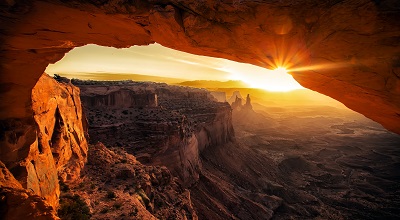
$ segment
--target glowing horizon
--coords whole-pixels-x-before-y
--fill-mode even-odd
[[[260,67],[248,64],[240,63],[224,59],[195,55],[167,48],[157,44],[145,46],[136,46],[124,49],[119,49],[94,45],[88,45],[74,49],[65,55],[63,59],[56,63],[48,66],[45,72],[49,74],[66,74],[75,78],[83,74],[87,78],[96,74],[107,74],[111,80],[119,74],[134,74],[153,77],[160,77],[180,79],[188,81],[195,80],[211,80],[220,81],[239,80],[249,85],[249,88],[258,88],[270,91],[277,91],[281,92],[299,89],[304,89],[292,76],[285,71],[270,70]]]

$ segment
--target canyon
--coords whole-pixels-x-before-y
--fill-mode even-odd
[[[1,179],[1,219],[58,219],[55,210],[64,210],[80,200],[76,196],[84,198],[88,203],[95,219],[100,213],[100,218],[104,217],[102,210],[113,205],[124,206],[117,217],[124,214],[128,218],[146,219],[167,218],[179,218],[198,219],[192,205],[189,191],[181,187],[197,181],[201,165],[199,158],[199,149],[218,141],[227,141],[233,133],[229,118],[230,106],[215,104],[215,111],[198,117],[213,122],[216,117],[215,123],[224,126],[228,133],[209,137],[205,140],[196,137],[184,114],[175,111],[169,112],[157,106],[156,95],[149,96],[143,88],[154,89],[158,87],[170,98],[174,97],[165,84],[149,88],[150,85],[130,82],[133,92],[120,85],[113,87],[123,91],[116,94],[111,91],[109,95],[117,100],[128,97],[135,103],[148,103],[144,109],[142,105],[134,105],[130,110],[141,109],[143,114],[158,107],[160,116],[172,115],[169,122],[161,123],[159,127],[152,115],[143,116],[142,123],[134,118],[126,125],[134,125],[136,121],[139,131],[150,134],[141,142],[154,141],[143,147],[151,157],[159,161],[147,166],[143,165],[132,155],[124,152],[121,146],[116,149],[107,149],[101,142],[88,146],[87,139],[94,129],[96,133],[96,123],[90,120],[86,121],[80,98],[80,89],[63,78],[56,78],[59,82],[45,74],[39,80],[32,92],[34,118],[37,130],[17,133],[7,132],[2,144],[9,148],[2,148]],[[123,112],[124,102],[104,102],[104,95],[95,94],[96,103],[104,104],[104,115],[117,109]],[[189,96],[200,101],[208,100],[206,91],[197,89],[191,93],[181,89],[184,98]],[[81,96],[90,109],[86,111],[90,118],[93,109],[102,109],[87,98],[85,87]],[[105,132],[113,134],[113,120],[98,117],[104,126],[112,129]],[[19,148],[26,140],[37,137],[27,152]],[[127,150],[136,150],[129,139],[120,137],[121,142],[127,141]],[[124,133],[134,132],[124,137],[136,136],[140,138],[144,133],[129,130]],[[106,197],[112,191],[113,198],[104,200],[99,206],[97,200],[102,196]],[[89,89],[92,93],[102,91],[102,85]],[[102,139],[101,133],[91,139],[96,142]],[[76,206],[76,209],[66,213],[72,216],[80,210]],[[106,143],[115,146],[116,136]],[[166,141],[166,137],[171,142],[161,146],[161,141]],[[172,131],[165,136],[163,132],[166,128]],[[206,125],[199,130],[208,131]],[[161,139],[156,137],[157,133],[163,135]],[[84,82],[75,83],[83,87]],[[127,119],[120,117],[119,122]],[[156,151],[159,155],[150,155]],[[164,163],[173,171],[171,173]],[[213,127],[212,123],[207,125]],[[182,97],[178,101],[183,101]]]
[[[202,89],[148,82],[72,80],[57,76],[53,78],[44,74],[39,80],[32,93],[34,119],[37,126],[37,138],[26,155],[19,149],[17,169],[5,159],[11,169],[1,163],[1,217],[7,219],[29,218],[33,219],[84,218],[102,219],[106,218],[121,219],[254,219],[331,218],[339,219],[354,218],[372,219],[384,216],[390,218],[398,218],[398,174],[395,168],[400,160],[400,152],[396,147],[400,142],[399,137],[367,119],[349,111],[323,106],[303,106],[298,109],[293,105],[287,114],[277,107],[263,107],[247,94],[246,102],[242,103],[240,91],[233,91],[230,99],[235,100],[231,105],[226,102],[219,102],[215,97],[230,96],[228,92],[212,92]],[[17,148],[19,141],[24,141],[30,133],[15,134],[8,132],[6,142]],[[19,210],[18,215],[14,215],[14,210]]]
[[[134,154],[141,162],[150,164],[167,166],[173,175],[180,177],[184,186],[189,186],[198,180],[201,169],[200,152],[209,147],[219,146],[234,139],[230,105],[226,103],[213,101],[213,97],[207,90],[185,87],[168,85],[164,83],[135,82],[131,81],[103,82],[72,80],[73,84],[79,87],[81,91],[82,104],[86,110],[89,123],[89,135],[94,142],[100,141],[108,146],[117,146],[123,148],[129,153]],[[114,100],[102,106],[92,104],[94,103],[103,103],[103,100]],[[119,102],[120,98],[125,100]]]
[[[202,167],[200,152],[207,148],[222,145],[234,139],[230,104],[217,102],[207,90],[162,84],[126,81],[114,82],[102,82],[71,80],[60,77],[53,78],[45,74],[39,80],[32,93],[34,118],[37,128],[36,139],[27,153],[17,148],[32,134],[6,132],[4,142],[11,152],[1,155],[6,165],[2,165],[2,219],[16,219],[23,216],[33,218],[58,219],[53,210],[62,210],[79,201],[74,195],[83,198],[89,206],[94,218],[102,218],[106,216],[106,210],[116,204],[123,206],[117,216],[111,210],[108,216],[114,218],[126,217],[139,219],[180,218],[197,219],[187,188],[198,182]],[[18,201],[24,201],[23,196],[39,200],[43,205],[26,210],[19,215],[14,215],[13,210],[18,210]],[[110,191],[115,198],[106,199]],[[106,148],[100,141],[104,142],[110,149]],[[89,136],[92,143],[86,143]],[[138,160],[132,154],[137,155]]]
[[[387,131],[378,125],[348,110],[319,105],[300,105],[294,110],[276,112],[272,106],[258,113],[253,110],[252,97],[248,94],[242,96],[241,91],[233,91],[230,99],[235,100],[230,106],[225,102],[216,102],[218,97],[229,94],[225,92],[210,92],[200,89],[158,83],[125,81],[107,82],[71,80],[71,82],[81,89],[83,104],[89,119],[89,134],[93,142],[99,140],[117,151],[121,149],[136,156],[137,160],[146,165],[166,166],[179,184],[190,192],[190,200],[185,199],[192,211],[188,218],[194,216],[194,211],[199,219],[275,219],[308,218],[342,219],[351,218],[376,219],[381,217],[396,218],[398,214],[398,174],[395,170],[400,159],[399,152],[396,147],[400,142],[399,137]],[[125,103],[118,108],[117,102],[111,102],[109,106],[94,106],[90,104],[109,97],[113,97],[116,92],[123,98],[130,96],[131,103]],[[150,207],[149,212],[154,213],[158,209],[156,200]],[[123,211],[122,210],[109,210],[109,215]],[[142,103],[152,107],[135,106],[134,103]],[[104,214],[96,212],[96,216],[102,218]],[[261,110],[260,103],[255,103],[256,108]],[[150,95],[156,99],[142,98]]]
[[[42,73],[48,64],[58,61],[71,49],[88,44],[95,44],[120,48],[136,45],[146,45],[157,42],[167,47],[195,54],[219,57],[275,69],[281,65],[300,70],[292,73],[293,77],[304,86],[339,100],[348,107],[378,122],[393,132],[400,133],[400,83],[399,68],[400,4],[395,0],[378,1],[362,0],[340,1],[196,1],[124,1],[110,0],[100,1],[16,0],[0,2],[0,49],[0,105],[1,215],[8,219],[21,219],[23,215],[35,219],[57,219],[55,211],[60,205],[60,181],[70,185],[83,198],[90,200],[89,196],[79,189],[91,186],[79,187],[82,173],[87,173],[87,178],[95,182],[97,173],[84,167],[90,149],[87,142],[88,135],[104,140],[106,147],[123,147],[127,153],[138,152],[138,162],[135,158],[125,159],[124,153],[97,145],[93,160],[107,161],[103,156],[110,159],[119,168],[125,168],[116,161],[126,161],[136,166],[143,184],[126,196],[137,208],[132,213],[138,216],[179,216],[194,219],[198,218],[192,207],[202,210],[204,217],[226,218],[232,216],[240,218],[255,218],[254,213],[263,213],[269,217],[283,209],[298,215],[312,217],[320,214],[319,210],[294,212],[296,208],[285,203],[284,191],[281,184],[268,182],[266,192],[242,191],[238,197],[232,193],[239,187],[257,184],[239,177],[235,187],[228,182],[234,177],[214,174],[237,166],[227,161],[217,161],[212,155],[223,148],[209,148],[218,145],[230,146],[234,155],[240,154],[238,146],[229,144],[234,138],[229,115],[230,109],[226,104],[214,102],[202,112],[193,112],[193,105],[181,106],[185,111],[166,111],[159,106],[171,107],[161,99],[172,96],[167,93],[156,93],[156,87],[141,89],[148,92],[133,91],[129,88],[108,93],[100,88],[101,97],[93,98],[93,94],[85,94],[83,100],[88,106],[99,108],[112,106],[120,119],[133,117],[132,132],[142,128],[156,139],[154,143],[147,143],[145,139],[135,139],[113,143],[106,133],[125,124],[115,124],[117,119],[98,113],[111,127],[97,127],[98,132],[90,134],[89,124],[96,123],[96,112],[89,113],[87,123],[80,104],[79,88],[67,82],[57,82]],[[153,209],[153,202],[146,202],[149,195],[170,196],[165,211],[161,213]],[[367,179],[378,180],[369,175],[380,168],[364,166],[370,160],[356,160],[357,153],[352,160],[364,163],[361,167],[368,175],[362,172],[355,173],[360,180]],[[136,142],[146,146],[164,142],[168,138],[158,134],[171,127],[173,131],[167,145],[156,145],[159,149],[140,149]],[[298,163],[305,165],[299,170],[313,170],[302,158],[282,164],[280,170],[290,169]],[[209,101],[206,91],[191,94],[183,92],[182,97]],[[219,210],[207,210],[210,195],[217,195],[221,201],[228,201],[228,208],[220,202],[211,203]],[[372,159],[379,156],[395,161],[398,157],[379,152],[366,157]],[[378,183],[385,179],[388,186],[397,180],[395,172],[392,177],[380,175]],[[159,124],[144,121],[158,115],[169,119]],[[394,217],[398,211],[394,206],[384,211],[386,217]],[[182,188],[191,186],[197,197],[190,202],[190,194]],[[384,205],[397,192],[395,187],[393,192],[385,191]],[[342,206],[351,203],[324,198],[328,203]],[[170,181],[161,181],[169,173],[164,169],[170,169],[171,175],[180,177]],[[303,197],[312,205],[322,201],[308,195]],[[293,175],[291,179],[318,178],[311,175]],[[364,191],[383,192],[373,187],[364,185]],[[269,164],[269,159],[256,157],[260,164]],[[221,182],[214,192],[207,189],[217,182]],[[237,206],[243,201],[252,201],[248,207]],[[142,108],[143,115],[127,108]],[[267,169],[261,175],[274,179]],[[341,215],[332,210],[325,217]],[[238,210],[235,214],[227,211],[234,206]],[[122,110],[117,106],[127,102],[126,109]],[[349,179],[353,176],[352,172],[341,175]],[[160,178],[153,178],[154,187],[149,179],[162,173]],[[178,203],[183,205],[176,210],[171,207]],[[346,166],[359,167],[345,160]],[[105,174],[113,177],[113,169]],[[127,193],[120,189],[117,196]],[[369,144],[358,148],[369,149]],[[380,216],[378,212],[368,217]],[[160,168],[163,163],[169,168]],[[374,210],[380,208],[373,203]],[[129,131],[129,127],[120,130]],[[108,192],[101,191],[102,196]]]

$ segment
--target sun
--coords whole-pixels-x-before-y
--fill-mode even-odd
[[[288,70],[284,67],[278,67],[272,71],[276,72],[278,74],[287,74],[288,72]]]
[[[231,72],[231,80],[239,80],[244,82],[249,85],[250,88],[257,88],[273,92],[287,92],[299,89],[304,89],[293,77],[285,67],[281,66],[273,70],[247,64],[242,64],[238,65],[231,65],[225,68],[224,71]]]

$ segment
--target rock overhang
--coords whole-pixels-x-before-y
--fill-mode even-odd
[[[224,58],[271,68],[281,65],[290,65],[294,68],[321,65],[327,66],[319,69],[312,68],[292,73],[293,77],[304,86],[340,101],[350,108],[380,123],[391,131],[400,133],[400,46],[398,42],[400,34],[400,5],[394,1],[372,1],[368,0],[338,1],[274,1],[270,2],[256,1],[119,1],[50,1],[13,1],[1,6],[2,45],[0,54],[1,58],[1,119],[30,117],[32,113],[29,109],[31,90],[48,64],[58,61],[71,49],[91,43],[121,48],[136,45],[145,45],[156,42],[168,47],[190,53]]]

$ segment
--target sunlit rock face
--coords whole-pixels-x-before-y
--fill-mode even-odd
[[[79,177],[80,171],[86,161],[87,153],[87,144],[85,134],[87,133],[85,125],[86,119],[83,117],[79,94],[79,89],[69,84],[62,83],[58,83],[52,78],[44,74],[38,81],[32,92],[32,104],[30,107],[33,113],[33,117],[29,120],[14,120],[10,119],[1,121],[0,160],[20,184],[31,193],[44,197],[47,202],[53,207],[57,207],[60,192],[59,185],[59,178],[66,182],[74,180]],[[4,182],[9,182],[9,178],[5,178]],[[4,184],[2,179],[0,184]]]
[[[24,120],[32,114],[29,108],[31,90],[48,63],[52,63],[62,58],[65,53],[75,47],[90,43],[115,47],[126,47],[134,45],[144,45],[156,42],[168,47],[196,54],[226,58],[236,61],[250,63],[268,68],[283,66],[293,70],[292,74],[303,86],[330,96],[370,118],[379,122],[392,131],[400,133],[400,18],[400,4],[396,0],[377,1],[365,0],[343,1],[242,1],[205,1],[189,0],[136,2],[124,1],[50,1],[9,1],[2,3],[1,18],[1,92],[1,119],[18,118]]]
[[[79,178],[80,171],[83,167],[87,157],[88,145],[85,135],[87,134],[86,119],[83,115],[79,88],[67,83],[59,83],[47,75],[43,74],[34,88],[32,92],[32,107],[34,114],[34,119],[38,127],[38,136],[39,150],[50,149],[56,166],[59,177],[65,182],[71,181]]]
[[[26,219],[27,215],[31,219],[59,219],[56,215],[56,213],[52,206],[41,197],[37,195],[34,195],[32,191],[30,190],[23,189],[20,183],[15,179],[13,175],[1,161],[0,162],[0,205],[0,219],[8,219],[13,220]]]

